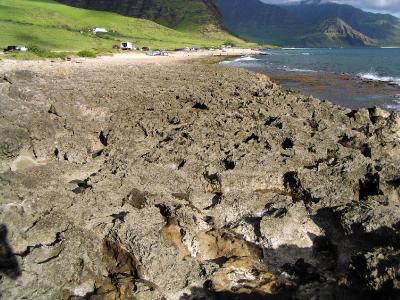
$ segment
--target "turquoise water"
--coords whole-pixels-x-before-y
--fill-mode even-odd
[[[379,106],[392,110],[400,111],[400,48],[373,48],[351,49],[305,49],[288,49],[264,50],[265,54],[252,57],[243,57],[228,63],[230,65],[265,72],[275,79],[284,78],[280,83],[285,87],[294,89],[326,99],[351,108]],[[329,85],[324,84],[324,90],[318,84],[308,85],[303,82],[295,82],[299,74],[317,79],[324,75],[330,81]],[[355,81],[349,88],[349,84],[343,85],[339,76],[345,74]],[[364,82],[370,82],[367,90]],[[370,83],[379,83],[376,88]],[[361,90],[355,92],[359,85]]]

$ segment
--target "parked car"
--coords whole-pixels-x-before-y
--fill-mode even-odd
[[[148,51],[151,50],[147,47],[142,47],[142,51]]]
[[[91,32],[96,35],[98,33],[107,33],[108,31],[107,29],[103,28],[94,28],[90,30],[92,31]]]
[[[28,48],[24,46],[20,46],[12,45],[4,49],[4,52],[24,52],[28,51]]]
[[[121,50],[134,50],[134,47],[132,43],[130,42],[121,42],[120,47]]]

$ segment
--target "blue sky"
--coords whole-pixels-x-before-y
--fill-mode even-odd
[[[348,4],[361,8],[365,10],[376,12],[390,13],[399,17],[400,17],[400,0],[333,0],[330,2],[335,2],[339,3]],[[298,0],[261,0],[268,3],[277,3],[298,2]]]

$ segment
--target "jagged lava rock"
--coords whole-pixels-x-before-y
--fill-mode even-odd
[[[44,63],[39,67],[21,64],[1,75],[0,102],[0,162],[0,217],[2,225],[0,247],[0,292],[5,299],[228,299],[239,297],[254,299],[267,297],[308,299],[312,297],[352,299],[384,295],[394,298],[398,296],[399,286],[400,162],[399,115],[376,109],[354,111],[296,93],[285,91],[266,76],[221,66],[190,64],[161,65],[149,64],[144,65],[109,63],[102,65],[85,62],[81,64]],[[18,159],[29,154],[32,162],[19,169]]]

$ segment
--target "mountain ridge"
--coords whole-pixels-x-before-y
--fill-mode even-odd
[[[152,20],[162,25],[175,29],[184,29],[198,27],[202,29],[206,27],[214,27],[214,30],[222,30],[221,16],[213,0],[197,0],[193,1],[189,0],[99,0],[95,1],[91,0],[55,0],[58,2],[75,7],[83,8],[92,10],[109,11],[127,16]]]
[[[310,35],[305,38],[304,42],[315,47],[334,46],[344,46],[349,45],[353,47],[368,46],[373,46],[376,42],[365,35],[359,32],[353,28],[343,20],[337,17],[328,19],[322,21],[318,26],[319,27],[318,31],[321,32],[314,35]]]
[[[125,40],[134,42],[136,46],[141,47],[146,46],[154,49],[163,48],[174,49],[188,46],[195,47],[217,47],[222,44],[230,43],[236,45],[249,46],[254,44],[247,43],[221,29],[217,28],[212,25],[199,28],[194,27],[183,30],[172,29],[149,20],[123,16],[114,12],[90,10],[72,7],[52,0],[0,0],[0,48],[4,48],[10,45],[24,45],[33,48],[41,48],[60,51],[91,50],[101,53],[110,51],[113,45]],[[90,33],[90,28],[105,27],[110,33],[94,35]]]
[[[59,2],[71,6],[94,10],[109,11],[127,16],[152,20],[157,23],[184,32],[222,32],[226,30],[243,39],[256,42],[260,44],[273,44],[279,46],[310,47],[357,47],[390,46],[400,45],[400,19],[388,14],[378,14],[367,12],[347,4],[341,4],[330,2],[326,0],[306,0],[288,4],[269,4],[259,0],[97,0],[56,0]],[[327,25],[331,30],[327,31]]]
[[[400,45],[400,19],[388,14],[377,14],[364,11],[347,4],[339,4],[323,0],[309,0],[288,4],[275,5],[266,3],[259,0],[216,0],[216,4],[222,14],[225,26],[231,31],[241,37],[262,43],[273,42],[280,46],[294,46],[345,47],[354,47],[387,46]],[[322,29],[322,23],[337,18],[341,19],[352,33],[335,41],[327,38]],[[257,11],[251,19],[245,11]]]

